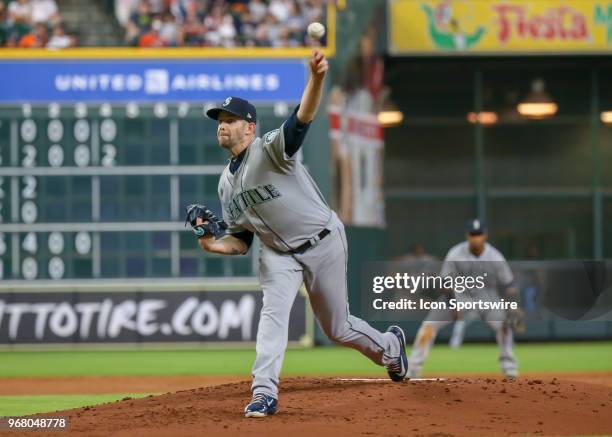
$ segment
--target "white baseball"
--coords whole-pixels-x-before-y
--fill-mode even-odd
[[[318,39],[322,38],[325,33],[325,29],[324,25],[319,22],[314,22],[308,25],[307,32],[310,37],[314,39]]]

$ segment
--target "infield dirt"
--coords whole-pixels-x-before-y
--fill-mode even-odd
[[[239,435],[298,436],[413,435],[421,436],[512,435],[612,435],[612,386],[547,377],[543,378],[520,378],[514,381],[497,378],[453,378],[432,381],[416,380],[395,384],[381,379],[343,380],[336,378],[287,378],[282,381],[279,414],[262,419],[244,418],[242,411],[249,397],[250,382],[244,381],[187,390],[139,399],[126,399],[122,401],[43,415],[68,415],[71,420],[71,435],[104,436],[113,435],[128,436],[195,435],[234,436]]]

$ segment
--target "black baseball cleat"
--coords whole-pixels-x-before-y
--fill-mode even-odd
[[[278,403],[276,399],[271,396],[262,393],[258,393],[253,395],[251,402],[245,407],[245,417],[263,417],[277,413],[278,409]]]
[[[400,344],[400,356],[392,362],[385,366],[388,372],[390,379],[395,382],[400,382],[405,379],[408,369],[408,361],[405,349],[406,345],[406,339],[403,330],[399,326],[393,325],[387,329],[387,332],[391,332],[396,336]]]

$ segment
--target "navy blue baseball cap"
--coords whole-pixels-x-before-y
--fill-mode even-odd
[[[485,233],[486,231],[486,226],[484,222],[482,220],[478,219],[470,219],[467,223],[467,225],[466,230],[468,234],[473,235],[480,235]]]
[[[218,120],[219,115],[222,111],[227,112],[247,121],[248,122],[256,123],[257,121],[256,109],[251,103],[244,99],[237,97],[228,97],[220,106],[208,110],[206,114],[210,119]]]

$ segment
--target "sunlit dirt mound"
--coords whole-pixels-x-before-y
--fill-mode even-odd
[[[243,418],[243,409],[250,396],[250,383],[246,381],[194,389],[137,399],[127,399],[112,403],[48,414],[71,416],[71,434],[94,436],[122,435],[127,436],[195,435],[220,436],[238,435],[297,436],[416,435],[426,436],[503,435],[591,435],[612,434],[612,387],[548,377],[544,379],[523,378],[513,381],[491,378],[454,378],[435,380],[412,380],[397,384],[384,379],[288,378],[282,380],[279,414],[261,419]]]

